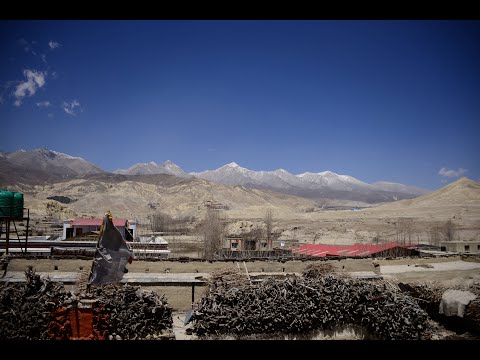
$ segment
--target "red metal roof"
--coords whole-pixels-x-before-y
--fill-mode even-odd
[[[366,256],[402,245],[394,242],[389,243],[375,245],[373,244],[359,244],[344,246],[313,244],[306,244],[291,248],[292,252],[295,253],[308,255],[320,257],[331,256]]]
[[[103,219],[73,219],[71,223],[73,227],[74,226],[101,226],[103,222]],[[126,219],[113,219],[113,224],[118,227],[121,226],[125,226]]]

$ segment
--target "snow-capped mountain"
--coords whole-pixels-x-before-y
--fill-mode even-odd
[[[161,164],[158,164],[152,161],[148,163],[138,163],[132,166],[126,170],[121,169],[114,171],[114,173],[126,175],[137,175],[160,174],[165,174],[174,175],[180,177],[190,177],[190,175],[183,171],[180,167],[169,160],[168,160]]]
[[[277,188],[284,188],[299,187],[307,189],[316,189],[326,187],[337,190],[351,190],[356,187],[365,187],[373,190],[372,185],[363,182],[350,176],[344,175],[339,175],[329,171],[318,173],[307,172],[299,175],[294,175],[283,169],[271,171],[255,171],[244,168],[233,162],[214,170],[208,170],[203,172],[189,173],[196,177],[219,183],[231,185],[256,185]]]
[[[330,171],[315,173],[310,172],[294,175],[283,169],[271,171],[252,171],[233,162],[216,169],[189,173],[195,177],[227,185],[241,185],[254,188],[267,189],[312,198],[326,197],[373,202],[390,201],[405,198],[410,198],[418,195],[418,191],[429,191],[399,184],[381,182],[372,185],[361,181],[349,175],[340,175]]]
[[[296,176],[300,178],[305,181],[307,186],[308,183],[313,183],[323,187],[328,187],[336,190],[351,191],[357,188],[373,189],[372,185],[361,181],[353,177],[346,175],[340,175],[330,171],[325,171],[317,173],[305,172]]]
[[[113,172],[122,175],[135,175],[166,174],[184,178],[195,177],[221,184],[230,185],[239,185],[251,188],[269,190],[314,199],[333,199],[358,201],[372,203],[385,202],[415,197],[425,194],[431,191],[407,185],[382,181],[371,184],[366,183],[348,175],[340,175],[330,171],[325,171],[316,173],[310,172],[295,175],[283,169],[279,169],[271,171],[255,171],[240,166],[234,162],[225,165],[217,169],[198,172],[187,173],[177,165],[168,160],[161,164],[153,162],[136,164],[126,170],[119,169]],[[0,152],[0,184],[27,183],[31,184],[75,178],[108,173],[82,158],[47,149],[21,150],[13,152]]]
[[[195,172],[189,173],[193,176],[214,182],[229,185],[257,186],[265,186],[279,188],[287,188],[292,186],[280,176],[277,175],[275,171],[255,171],[244,168],[233,162],[214,170],[209,170],[202,172]]]

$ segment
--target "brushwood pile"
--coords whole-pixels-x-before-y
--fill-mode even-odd
[[[66,340],[74,337],[75,331],[72,321],[71,310],[79,307],[80,298],[86,298],[95,299],[92,312],[92,333],[88,339],[118,339],[129,340],[162,338],[162,334],[172,329],[173,324],[171,307],[164,296],[159,296],[155,293],[141,290],[139,286],[121,285],[105,285],[93,287],[91,294],[78,294],[65,290],[63,284],[54,282],[47,278],[42,278],[32,270],[25,271],[26,283],[0,283],[0,338],[7,340]]]
[[[195,305],[192,317],[193,331],[199,337],[227,335],[238,337],[256,334],[262,335],[269,334],[312,335],[319,331],[327,331],[337,329],[343,326],[358,326],[365,329],[376,339],[400,340],[409,339],[430,339],[432,331],[427,313],[420,307],[414,298],[381,282],[374,282],[352,278],[331,272],[324,268],[318,269],[309,268],[300,276],[295,276],[282,279],[267,279],[260,282],[251,282],[242,274],[232,271],[228,274],[220,274],[212,277],[204,295]],[[225,281],[226,275],[230,277],[230,281]]]

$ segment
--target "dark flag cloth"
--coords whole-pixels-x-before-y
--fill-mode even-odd
[[[118,282],[122,279],[125,272],[127,272],[126,267],[127,263],[131,263],[133,259],[133,253],[119,230],[113,223],[111,214],[108,212],[104,217],[102,226],[100,230],[100,237],[97,244],[89,280],[89,285],[97,285]]]

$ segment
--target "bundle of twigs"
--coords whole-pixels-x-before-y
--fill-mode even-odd
[[[325,276],[287,278],[283,280],[268,279],[259,283],[230,286],[224,286],[225,282],[216,281],[215,286],[209,286],[209,291],[195,305],[193,316],[193,331],[200,336],[219,335],[248,336],[252,334],[312,334],[321,330],[330,330],[349,325],[357,325],[366,329],[373,337],[381,339],[416,339],[427,338],[430,330],[427,313],[421,309],[416,301],[408,295],[389,290],[382,284],[329,274]]]
[[[68,339],[72,338],[71,312],[72,308],[79,307],[81,300],[87,298],[92,300],[93,323],[92,338],[103,339],[142,339],[169,338],[164,334],[165,330],[171,330],[173,325],[172,310],[164,296],[160,296],[153,292],[142,291],[139,286],[121,285],[104,285],[96,287],[89,293],[67,292],[62,283],[53,282],[48,278],[43,279],[33,271],[26,271],[26,283],[8,283],[0,284],[0,339],[26,339],[31,340]]]

